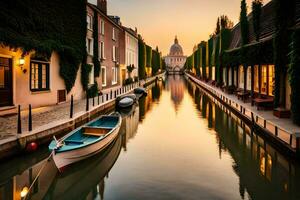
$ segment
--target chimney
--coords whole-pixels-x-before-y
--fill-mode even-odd
[[[107,1],[105,0],[97,0],[97,6],[101,11],[107,15]]]

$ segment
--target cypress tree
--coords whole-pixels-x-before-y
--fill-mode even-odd
[[[260,0],[254,0],[252,3],[252,8],[253,22],[252,20],[253,24],[253,28],[255,35],[256,41],[259,41],[260,35],[260,21],[261,23],[260,16],[261,18],[262,1]]]
[[[244,45],[248,44],[249,40],[249,31],[247,15],[247,7],[246,0],[242,0],[241,3],[240,21],[241,32],[242,40],[242,45]]]
[[[139,39],[138,45],[139,49],[139,67],[138,65],[139,69],[139,79],[144,79],[146,76],[146,48],[144,41],[140,38]]]

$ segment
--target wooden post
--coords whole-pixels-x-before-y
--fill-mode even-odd
[[[73,118],[73,95],[71,95],[71,99],[70,112],[70,118]]]
[[[89,97],[87,93],[86,95],[86,112],[90,111],[89,110]]]
[[[275,134],[277,138],[278,136],[278,128],[279,127],[275,126]]]
[[[22,133],[21,118],[21,107],[22,106],[18,105],[18,112],[17,127],[17,133],[20,134]]]
[[[28,124],[29,122],[28,126],[28,130],[31,131],[32,131],[32,107],[30,103],[29,105],[29,117]]]
[[[95,105],[95,97],[93,95],[93,99],[92,102],[94,108]]]
[[[100,105],[100,96],[98,91],[98,97],[97,95],[98,100],[97,98],[98,101],[98,105]]]

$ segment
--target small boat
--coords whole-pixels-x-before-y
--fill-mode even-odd
[[[121,108],[127,108],[133,106],[133,105],[135,102],[135,100],[129,97],[124,97],[126,98],[122,98],[119,102],[118,100],[118,106]]]
[[[122,118],[119,113],[117,113],[107,116],[103,116],[88,123],[84,126],[77,129],[71,132],[61,139],[59,141],[55,139],[50,143],[49,148],[50,151],[53,152],[53,159],[56,165],[59,170],[67,166],[92,156],[100,152],[112,143],[117,136],[121,126]]]
[[[145,88],[139,87],[140,88],[135,88],[134,91],[135,94],[138,94],[147,95],[147,92]]]

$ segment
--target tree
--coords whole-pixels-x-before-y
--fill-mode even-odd
[[[138,48],[139,46],[139,71],[138,69],[139,73],[139,79],[144,79],[146,76],[146,48],[145,44],[141,37],[139,37]]]
[[[257,41],[259,41],[260,35],[260,25],[261,19],[260,21],[262,6],[262,0],[254,0],[252,3],[252,7],[253,23],[253,28],[256,40]]]
[[[229,19],[227,15],[221,15],[220,18],[220,22],[221,30],[226,29],[231,29],[233,26],[233,22]]]
[[[242,40],[242,45],[244,45],[248,44],[249,40],[249,29],[248,24],[247,11],[247,7],[246,0],[242,0],[241,3],[240,21],[241,32]]]
[[[220,18],[218,18],[217,21],[215,33],[215,35],[218,35],[219,34],[221,29],[220,24]]]

